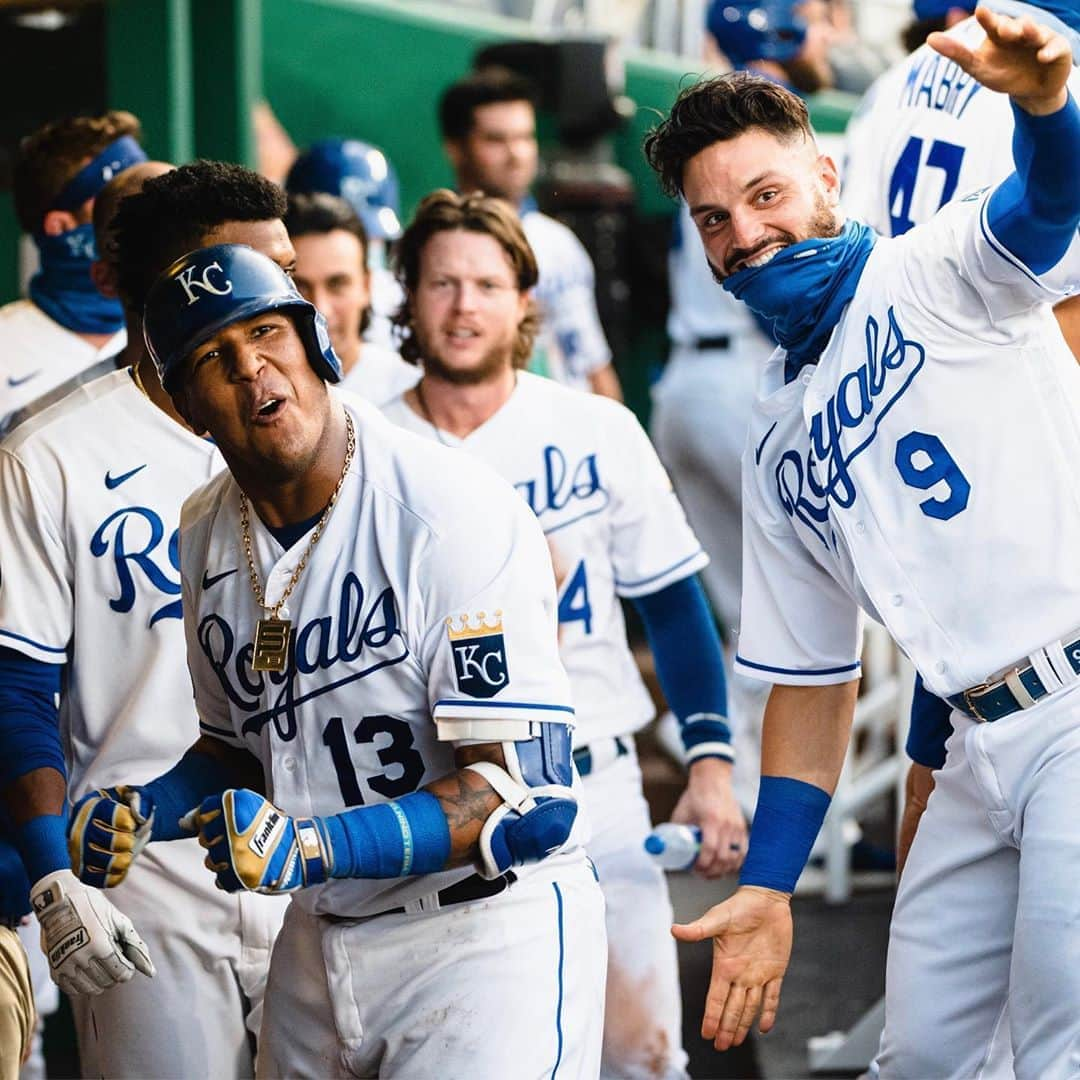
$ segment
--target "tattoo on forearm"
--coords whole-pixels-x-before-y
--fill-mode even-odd
[[[500,802],[500,798],[483,778],[471,772],[458,772],[442,778],[428,788],[438,799],[448,822],[451,838],[451,856],[448,866],[462,865],[472,860],[476,853],[476,844],[484,824]]]

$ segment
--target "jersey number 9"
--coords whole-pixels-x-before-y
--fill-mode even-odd
[[[949,492],[945,498],[928,498],[920,503],[920,508],[925,515],[943,521],[953,518],[967,507],[971,491],[971,485],[940,439],[935,435],[912,431],[896,442],[895,464],[906,485],[925,492],[939,484],[946,484]]]

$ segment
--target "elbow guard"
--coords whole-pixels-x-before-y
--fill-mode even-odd
[[[480,774],[504,801],[492,814],[482,829],[478,844],[482,862],[481,876],[492,880],[512,867],[540,861],[560,848],[568,840],[577,812],[576,797],[571,788],[573,774],[570,727],[563,724],[542,722],[540,734],[524,741],[501,743],[506,763],[504,768],[492,762],[479,762],[466,767]]]

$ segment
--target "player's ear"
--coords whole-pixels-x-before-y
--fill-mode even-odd
[[[91,279],[100,294],[111,299],[118,298],[115,272],[112,266],[104,260],[98,259],[91,262],[90,273]]]
[[[453,169],[457,172],[461,169],[464,161],[464,152],[461,140],[457,139],[444,139],[443,144],[444,152]]]
[[[830,206],[836,206],[839,202],[841,183],[839,171],[834,161],[829,155],[821,154],[817,160],[818,177],[824,189]]]
[[[42,231],[45,236],[54,237],[70,231],[78,227],[78,222],[75,215],[67,211],[57,210],[50,210],[43,216]]]

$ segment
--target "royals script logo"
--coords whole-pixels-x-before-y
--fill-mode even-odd
[[[601,481],[595,453],[589,454],[572,464],[558,446],[548,444],[543,451],[542,473],[536,478],[515,483],[514,487],[523,496],[535,515],[539,518],[545,534],[549,534],[605,509],[611,500]]]
[[[282,672],[252,670],[253,641],[239,642],[231,624],[217,612],[204,615],[198,627],[198,642],[231,705],[246,716],[241,727],[244,734],[260,732],[271,720],[279,737],[286,742],[296,738],[299,708],[304,704],[406,659],[410,653],[401,629],[393,591],[388,587],[369,597],[356,574],[350,571],[343,579],[336,610],[299,626],[291,634],[286,667]]]
[[[865,329],[866,361],[842,377],[835,392],[809,420],[810,449],[804,454],[794,448],[783,453],[776,466],[775,476],[779,500],[786,513],[809,527],[826,547],[830,547],[828,520],[829,501],[841,509],[853,506],[858,495],[850,469],[854,461],[876,438],[880,425],[894,404],[903,396],[925,363],[925,348],[919,343],[905,336],[893,307],[889,307],[884,330],[873,316],[868,316]]]

